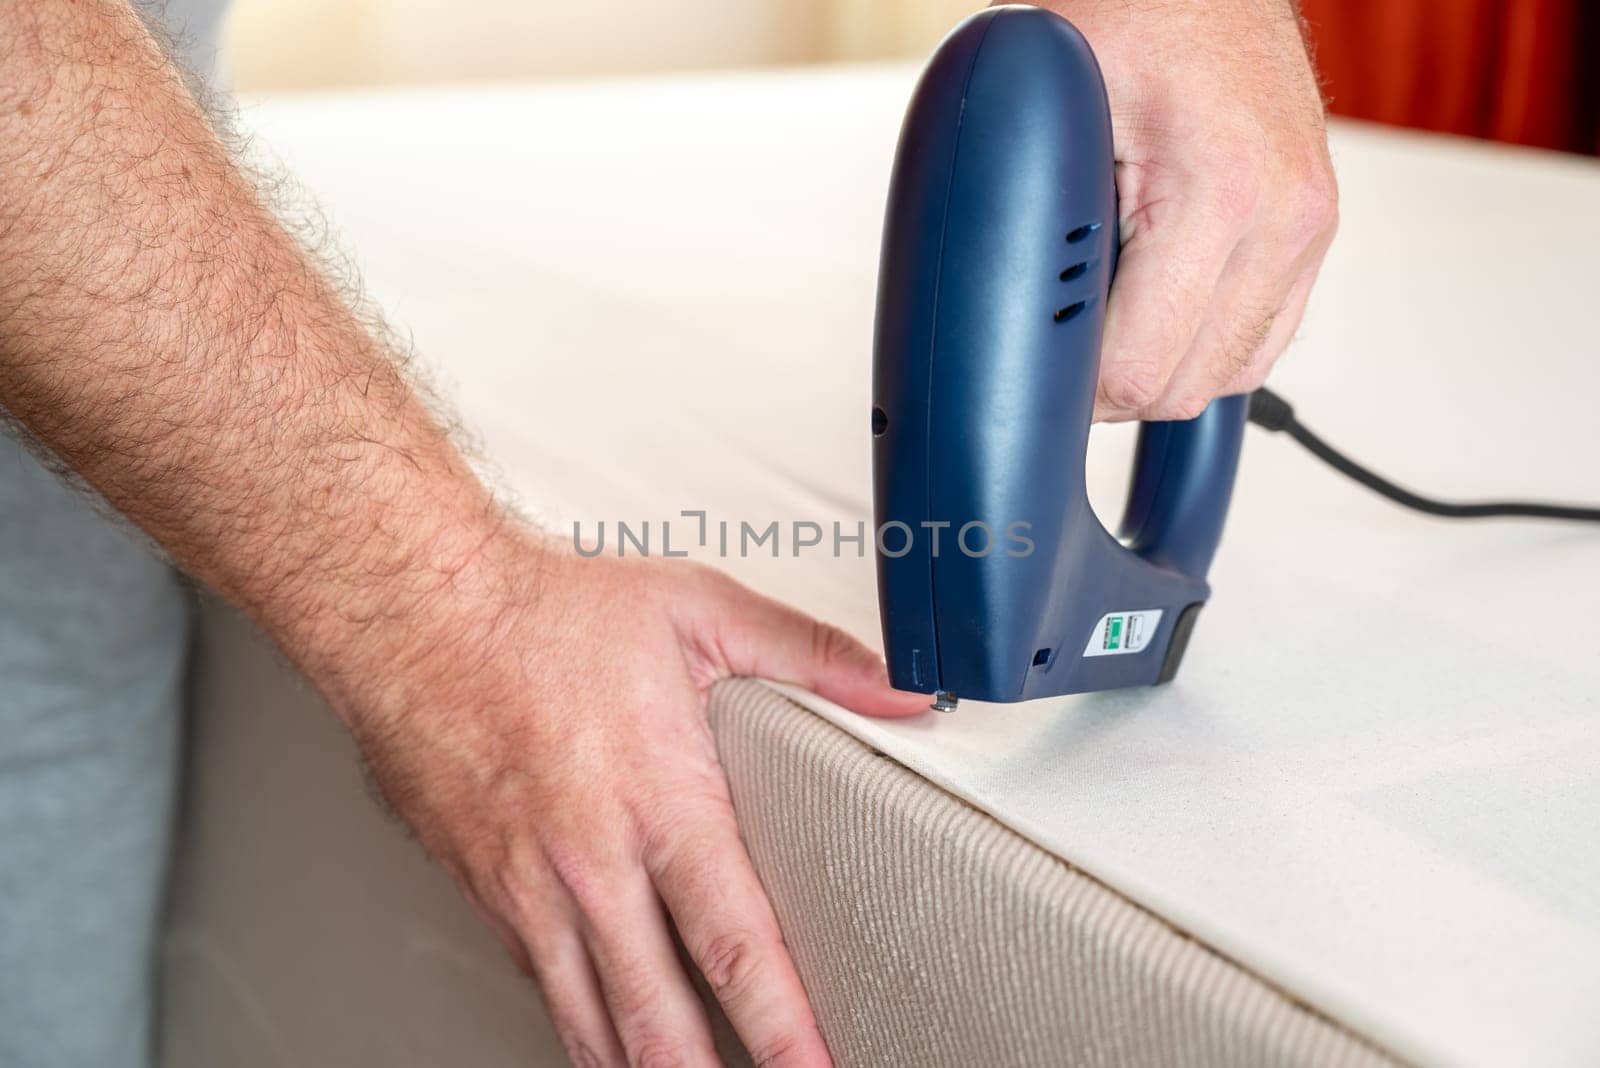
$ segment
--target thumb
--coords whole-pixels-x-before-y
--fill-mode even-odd
[[[842,630],[740,586],[734,602],[716,615],[717,641],[728,669],[734,674],[758,676],[798,685],[855,712],[877,717],[903,717],[917,714],[929,708],[928,696],[895,690],[890,686],[883,658]]]

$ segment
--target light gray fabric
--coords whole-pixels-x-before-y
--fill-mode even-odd
[[[0,435],[0,1065],[16,1068],[143,1064],[150,1034],[152,953],[169,841],[178,748],[178,724],[188,612],[187,598],[169,568],[127,531],[101,517],[84,495],[66,486],[8,436]]]
[[[217,65],[221,26],[229,0],[136,0],[138,6],[146,16],[164,25],[178,47],[184,60],[195,73],[208,77],[214,75]]]
[[[182,678],[191,615],[188,599],[173,571],[131,530],[46,468],[0,426],[0,1064],[10,1068],[136,1067],[149,1062],[154,1011],[154,952],[170,843],[179,754]],[[164,10],[174,34],[197,70],[210,70],[223,3],[179,0]]]
[[[746,844],[764,881],[830,1047],[840,1065],[1160,1066],[1391,1065],[1390,1056],[1300,1004],[1160,919],[755,680],[721,683],[711,701],[712,722]]]

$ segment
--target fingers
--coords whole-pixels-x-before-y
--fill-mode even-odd
[[[556,863],[559,904],[530,907],[517,926],[526,932],[527,953],[562,1042],[577,1065],[717,1065],[718,1061],[704,1011],[671,937],[672,926],[755,1062],[770,1068],[827,1068],[831,1061],[764,890],[744,850],[725,790],[708,800],[702,784],[692,784],[663,795],[674,799],[668,811],[657,811],[642,851],[643,867],[625,866],[603,879]],[[591,858],[581,863],[583,872],[599,871]]]
[[[1135,207],[1124,225],[1126,238],[1107,313],[1096,419],[1188,419],[1197,416],[1215,396],[1260,384],[1295,333],[1311,287],[1337,227],[1337,192],[1325,147],[1263,148],[1248,137],[1203,139],[1170,149],[1186,162],[1159,170],[1141,187],[1136,177],[1127,191]]]
[[[1216,287],[1242,231],[1242,220],[1198,199],[1153,205],[1125,225],[1126,235],[1107,309],[1095,418],[1112,421],[1147,416],[1166,391],[1169,380],[1203,328]]]
[[[1235,255],[1206,312],[1205,323],[1174,370],[1161,396],[1141,414],[1150,418],[1191,419],[1197,417],[1220,391],[1247,367],[1257,363],[1269,367],[1282,349],[1268,349],[1269,341],[1288,342],[1277,328],[1279,318],[1288,319],[1288,293],[1295,280],[1279,260],[1279,250],[1248,239]]]
[[[1221,280],[1205,324],[1174,373],[1155,409],[1158,417],[1185,419],[1197,417],[1214,397],[1235,391],[1234,382],[1260,384],[1287,346],[1299,324],[1310,289],[1333,234],[1303,233],[1281,221],[1255,231],[1240,244]],[[1302,247],[1301,239],[1312,242]]]
[[[730,811],[709,807],[691,821],[703,832],[652,865],[656,887],[674,920],[687,950],[756,1064],[774,1068],[808,1068],[832,1063],[764,891],[740,840]]]
[[[609,1018],[602,990],[586,949],[573,926],[553,923],[551,916],[539,918],[538,944],[526,950],[533,963],[533,974],[562,1044],[576,1068],[595,1068],[626,1063],[624,1051]]]
[[[629,1066],[714,1066],[719,1063],[703,1008],[677,956],[662,907],[644,872],[634,868],[589,890],[579,889],[579,906],[585,918],[580,928],[609,1016]]]
[[[796,684],[853,711],[873,716],[898,717],[922,713],[928,706],[928,697],[894,690],[889,684],[883,659],[842,630],[725,580],[733,604],[725,604],[709,622],[727,669],[732,674],[757,676]]]

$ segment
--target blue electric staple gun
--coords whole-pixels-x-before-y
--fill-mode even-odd
[[[1090,46],[1068,21],[1038,8],[1005,5],[971,16],[942,43],[918,83],[901,132],[885,224],[877,306],[872,417],[880,605],[891,684],[900,689],[935,694],[935,708],[953,708],[956,697],[1005,702],[1166,682],[1174,676],[1200,609],[1210,592],[1205,578],[1223,529],[1249,404],[1247,397],[1222,397],[1192,422],[1146,423],[1140,430],[1129,499],[1118,537],[1106,532],[1088,504],[1084,458],[1097,384],[1103,321],[1118,248],[1112,133],[1105,86]]]

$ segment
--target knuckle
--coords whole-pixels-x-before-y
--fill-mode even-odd
[[[847,661],[855,649],[856,642],[843,630],[833,625],[813,619],[811,638],[814,659],[824,667]]]
[[[798,1061],[801,1047],[800,1041],[793,1035],[785,1033],[768,1040],[749,1051],[752,1063],[758,1068],[780,1068]]]
[[[656,1011],[665,992],[661,978],[649,968],[635,962],[618,965],[611,969],[608,980],[611,985],[615,1002],[622,1016],[638,1018],[648,1021]],[[676,1039],[671,1034],[657,1029],[646,1022],[636,1040],[641,1047],[656,1045],[677,1047]]]
[[[1155,402],[1161,395],[1165,385],[1165,374],[1163,368],[1155,364],[1129,361],[1119,363],[1107,369],[1103,377],[1101,391],[1106,400],[1111,406],[1125,410],[1140,410]]]
[[[1300,178],[1292,187],[1286,213],[1287,222],[1291,235],[1303,245],[1309,245],[1336,229],[1338,218],[1338,199],[1337,184],[1330,169],[1319,166]]]
[[[569,1025],[557,1024],[557,1037],[575,1068],[602,1068],[604,1061],[595,1048]]]
[[[1210,401],[1210,397],[1205,394],[1189,394],[1164,401],[1152,416],[1156,418],[1180,421],[1185,421],[1197,418],[1204,412]]]
[[[704,949],[697,963],[718,1001],[725,1005],[742,1000],[752,990],[758,966],[759,954],[754,938],[742,932],[731,932],[715,936]]]
[[[640,1036],[631,1047],[627,1058],[632,1068],[682,1068],[689,1063],[689,1052],[684,1043],[671,1036],[650,1032]]]

